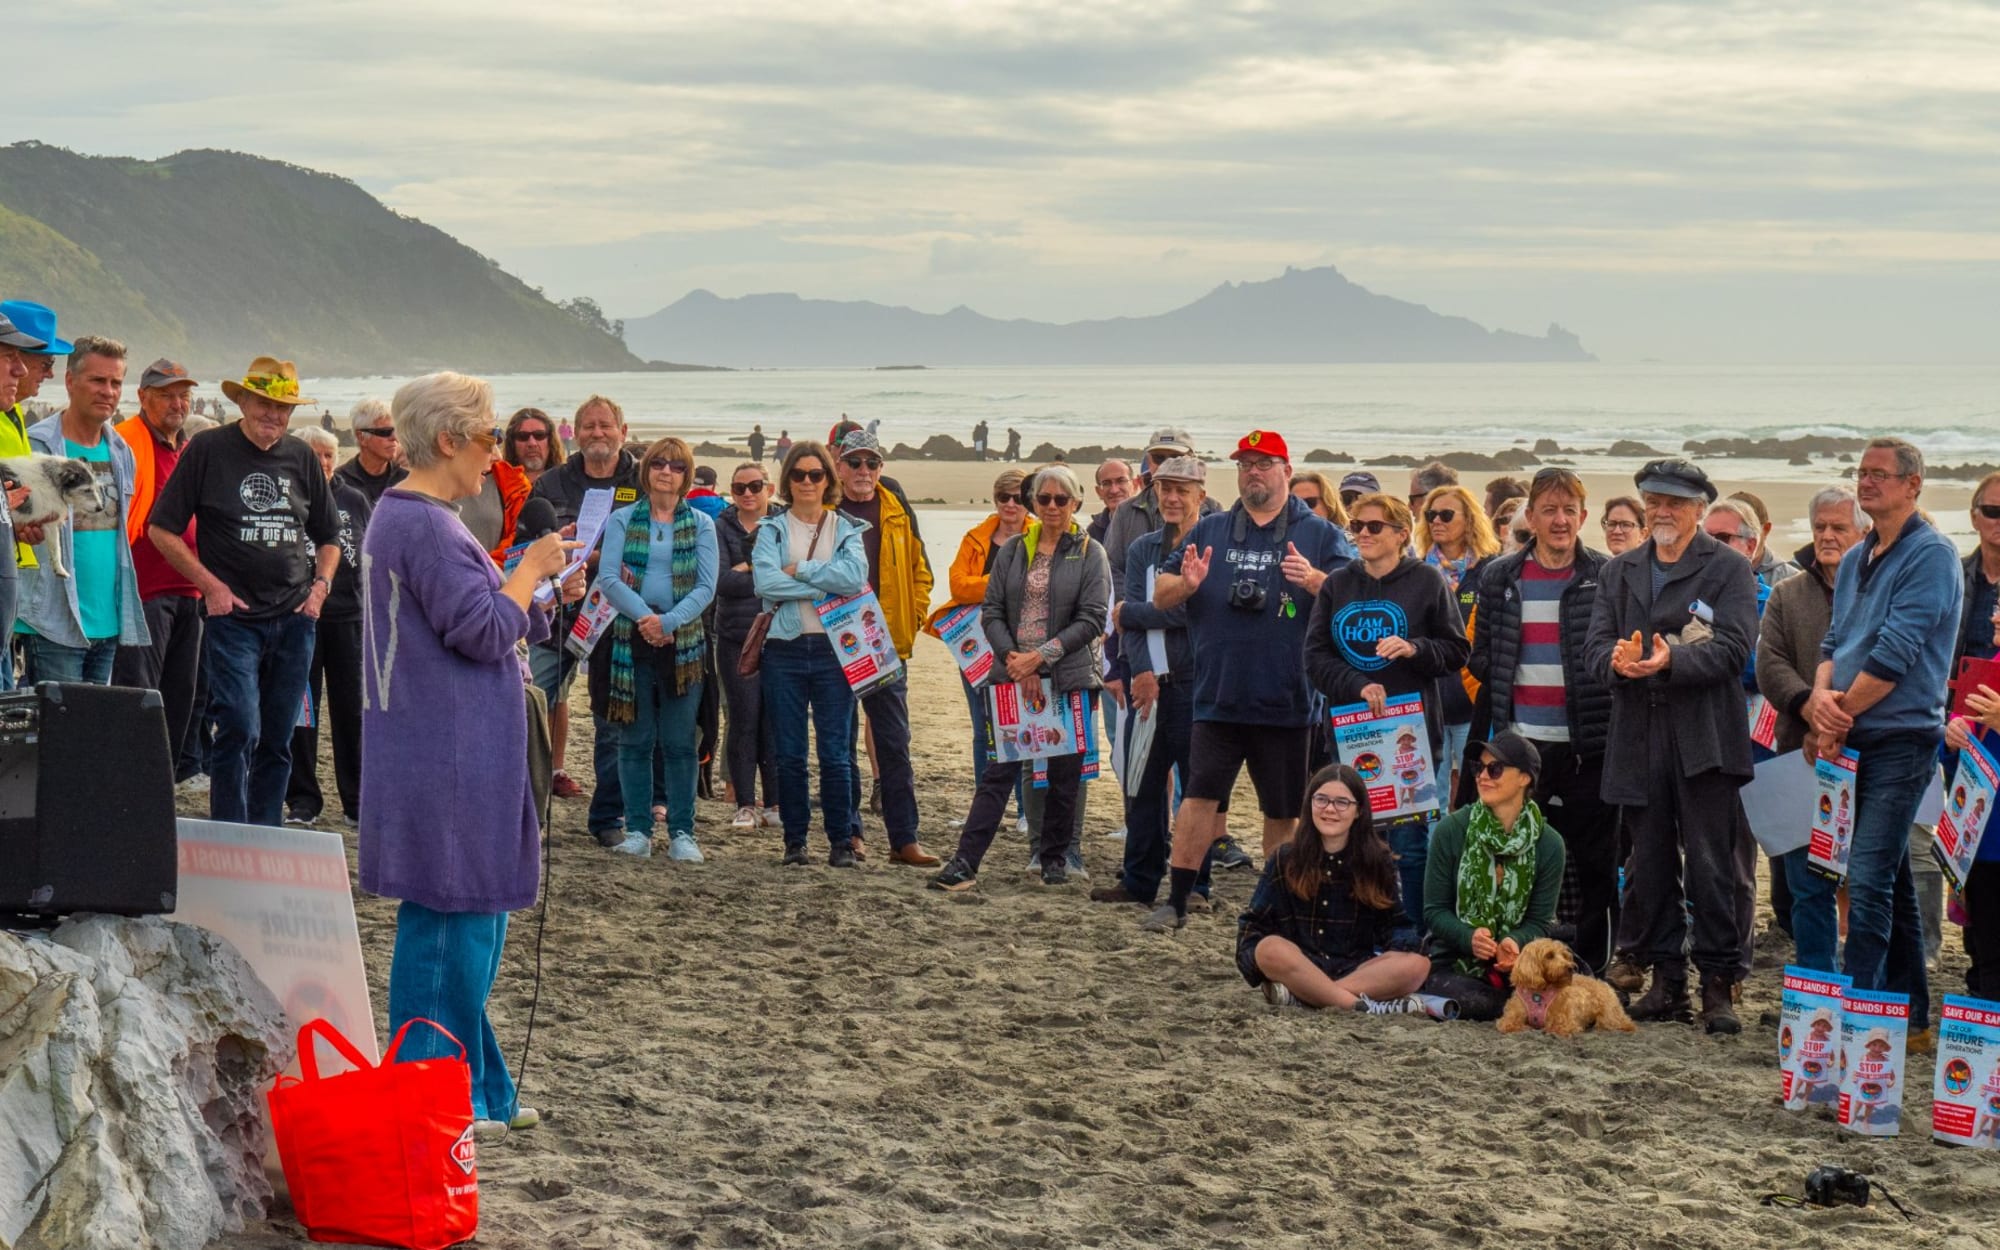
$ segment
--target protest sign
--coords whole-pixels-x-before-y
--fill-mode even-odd
[[[1782,1103],[1787,1109],[1798,1110],[1816,1104],[1831,1105],[1837,1103],[1840,1083],[1838,1060],[1843,995],[1851,986],[1851,978],[1789,965],[1783,971],[1780,1024],[1778,1038]]]
[[[1441,806],[1420,694],[1389,695],[1381,715],[1374,714],[1364,702],[1335,707],[1328,711],[1337,755],[1341,761],[1354,768],[1367,786],[1371,810],[1378,820],[1434,812]]]
[[[937,621],[937,633],[949,650],[966,681],[975,686],[984,682],[993,669],[994,654],[983,628],[981,606],[967,605],[951,611]]]
[[[1893,1136],[1899,1134],[1902,1112],[1910,1004],[1908,995],[1850,989],[1843,995],[1840,1032],[1843,1065],[1838,1106],[1839,1125],[1855,1133],[1873,1136]]]
[[[1950,791],[1933,831],[1933,852],[1954,889],[1962,889],[1978,851],[1982,836],[1995,804],[1996,790],[2000,790],[2000,768],[1981,742],[1975,737],[1960,754]]]
[[[582,602],[577,617],[564,641],[565,647],[580,659],[587,658],[595,648],[617,614],[617,609],[600,589],[593,587]]]
[[[1817,759],[1815,763],[1815,793],[1807,863],[1812,870],[1838,880],[1846,877],[1855,810],[1855,786],[1859,754],[1849,747],[1835,760]]]
[[[1941,1142],[1987,1149],[2000,1149],[2000,1003],[1962,996],[1946,996],[1940,1017],[1933,1094],[1932,1123],[1933,1137]]]
[[[1033,758],[1037,760],[1083,752],[1091,740],[1089,701],[1081,690],[1058,696],[1047,677],[1027,682],[1005,682],[988,689],[987,696],[997,758],[1005,763]]]
[[[1777,714],[1775,709],[1762,694],[1753,694],[1748,701],[1748,717],[1751,740],[1768,751],[1774,751],[1776,747]]]
[[[886,626],[882,606],[871,587],[852,595],[822,598],[813,605],[852,691],[859,697],[892,680],[901,672],[902,663]]]

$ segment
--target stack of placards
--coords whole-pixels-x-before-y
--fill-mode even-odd
[[[1371,810],[1378,820],[1436,812],[1441,806],[1421,695],[1411,693],[1389,696],[1378,715],[1365,702],[1345,705],[1328,710],[1337,756],[1357,772],[1367,788]]]

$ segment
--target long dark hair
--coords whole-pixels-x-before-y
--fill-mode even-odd
[[[1393,853],[1374,826],[1367,788],[1357,771],[1345,764],[1330,764],[1316,772],[1306,786],[1297,830],[1287,847],[1282,873],[1286,884],[1300,900],[1315,899],[1323,883],[1324,854],[1312,810],[1312,797],[1329,782],[1338,781],[1358,805],[1348,839],[1348,851],[1353,880],[1353,896],[1362,906],[1381,911],[1399,906],[1400,894]]]

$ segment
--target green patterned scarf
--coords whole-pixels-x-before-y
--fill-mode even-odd
[[[607,719],[616,723],[633,723],[637,714],[634,657],[635,623],[621,614],[613,619],[611,664]],[[694,508],[683,499],[677,505],[673,518],[671,569],[671,586],[677,604],[694,592],[697,572],[697,527]],[[634,506],[627,523],[620,567],[621,580],[636,591],[642,588],[650,556],[652,517],[650,500],[643,496]],[[681,696],[702,679],[705,653],[705,633],[699,613],[674,632],[674,693]]]
[[[1488,928],[1497,943],[1523,920],[1533,889],[1540,837],[1548,825],[1535,801],[1527,800],[1511,831],[1503,828],[1496,814],[1483,802],[1472,803],[1466,841],[1456,876],[1458,916],[1471,928]],[[1484,970],[1480,962],[1467,957],[1457,961],[1458,971],[1475,976]]]

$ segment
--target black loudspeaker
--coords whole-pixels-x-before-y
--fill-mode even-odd
[[[0,696],[0,915],[48,918],[81,911],[133,915],[170,912],[175,909],[178,878],[173,773],[161,696],[152,690],[51,682]]]

